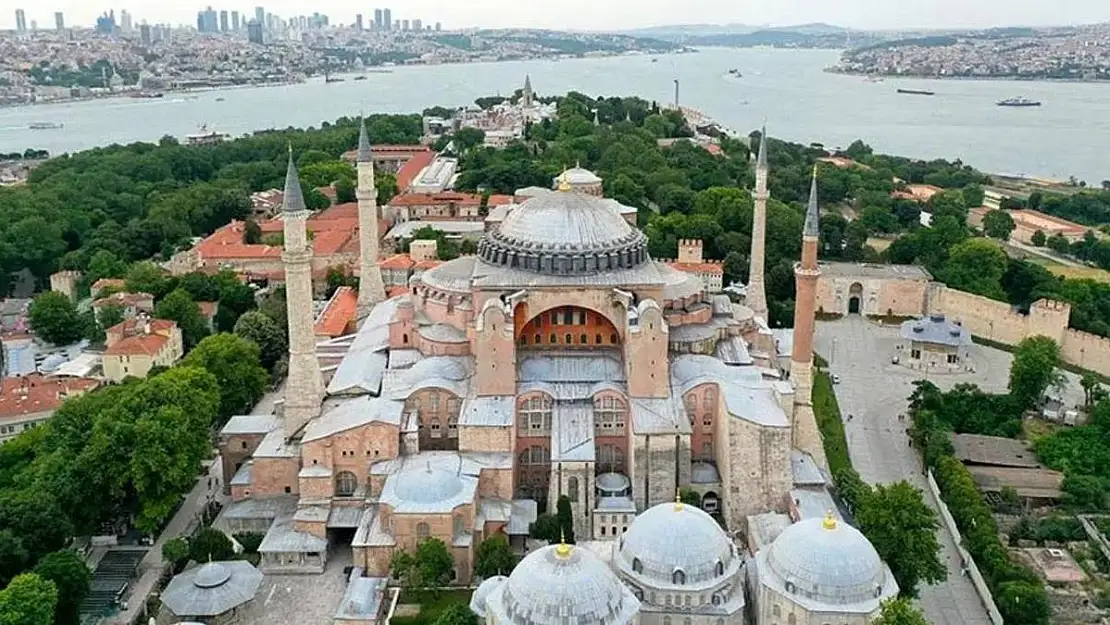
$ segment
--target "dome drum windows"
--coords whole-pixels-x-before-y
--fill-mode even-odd
[[[686,581],[686,576],[685,572],[681,569],[675,569],[672,573],[672,583],[676,585],[685,585]]]

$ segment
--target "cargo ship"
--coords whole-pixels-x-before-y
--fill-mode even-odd
[[[910,89],[898,88],[897,93],[901,94],[918,95],[931,96],[935,95],[935,92],[931,91],[914,89]]]
[[[1003,107],[1039,107],[1042,103],[1039,101],[1031,100],[1024,97],[1018,97],[1014,98],[1011,98],[999,101],[996,104]]]
[[[36,130],[44,130],[61,129],[65,126],[61,123],[51,122],[35,122],[28,125],[29,129]]]

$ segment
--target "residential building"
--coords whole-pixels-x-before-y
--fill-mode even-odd
[[[107,380],[118,383],[129,377],[144,378],[154,366],[170,367],[183,357],[184,351],[181,331],[173,321],[154,319],[142,315],[125,321],[106,330],[106,347],[103,359],[104,376]]]
[[[78,396],[99,386],[98,380],[90,378],[52,377],[36,373],[16,377],[3,377],[0,383],[0,444],[6,443],[24,431],[37,427],[51,417],[53,413],[68,398]]]

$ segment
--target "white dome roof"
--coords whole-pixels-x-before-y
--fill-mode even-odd
[[[593,172],[584,168],[576,166],[563,172],[558,179],[564,180],[568,183],[573,185],[594,184],[602,182],[602,179]]]
[[[792,592],[828,604],[851,604],[872,600],[882,595],[887,584],[886,569],[877,552],[865,536],[852,526],[829,518],[825,520],[810,518],[792,525],[782,532],[770,547],[766,560],[768,568],[782,580],[788,593]]]
[[[414,470],[406,471],[398,477],[394,486],[395,495],[405,501],[424,504],[438,503],[452,499],[463,490],[463,482],[457,475],[438,469],[433,468],[429,465],[425,468]]]
[[[618,562],[623,571],[649,579],[658,584],[671,585],[676,571],[681,570],[685,577],[685,584],[696,584],[717,579],[731,568],[735,556],[732,544],[727,535],[713,518],[697,507],[678,503],[665,503],[654,506],[636,517],[623,537]],[[719,562],[723,573],[718,574]],[[638,559],[639,567],[633,564]]]
[[[555,249],[590,249],[627,243],[636,239],[637,231],[601,199],[586,194],[571,192],[557,192],[534,197],[524,202],[504,219],[500,227],[500,233],[505,239],[531,243],[538,248],[544,246]]]
[[[473,594],[469,606],[470,610],[480,617],[484,619],[486,614],[486,601],[508,578],[504,576],[498,575],[486,579],[482,581]]]
[[[600,558],[586,549],[565,545],[543,547],[531,553],[518,564],[503,586],[503,593],[495,607],[492,602],[486,604],[499,612],[497,622],[507,625],[560,625],[580,623],[594,625],[626,625],[632,622],[639,610],[639,602]]]

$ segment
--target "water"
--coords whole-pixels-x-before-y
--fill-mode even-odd
[[[1066,178],[1071,175],[1095,184],[1110,177],[1106,156],[1110,138],[1110,85],[997,81],[889,80],[872,84],[858,77],[827,74],[821,70],[838,59],[837,51],[813,51],[708,49],[696,54],[660,56],[656,62],[642,56],[571,60],[404,67],[387,74],[368,74],[367,80],[328,84],[317,81],[302,84],[168,95],[158,100],[118,99],[0,109],[0,153],[41,147],[55,154],[103,145],[189,134],[205,123],[213,130],[237,134],[270,127],[309,126],[362,111],[409,113],[433,105],[464,105],[483,95],[513,92],[529,73],[539,94],[561,94],[573,89],[592,95],[635,95],[665,103],[673,100],[673,79],[680,79],[682,104],[702,110],[730,127],[745,133],[766,121],[774,137],[841,147],[860,137],[878,151],[921,158],[957,158],[986,171]],[[1045,102],[1040,108],[1000,108],[994,102],[1021,94]],[[46,121],[65,123],[63,130],[28,130],[28,123]],[[898,86],[936,91],[935,97],[896,94]],[[741,70],[742,79],[726,75],[730,68]]]

